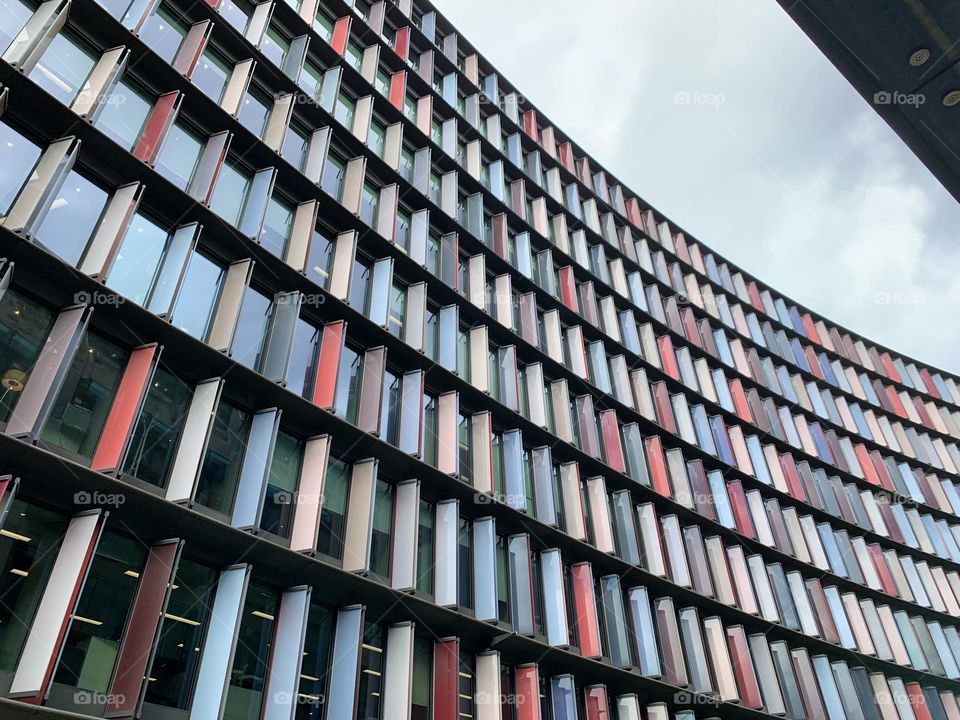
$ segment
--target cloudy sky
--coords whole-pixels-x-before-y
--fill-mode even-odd
[[[440,10],[534,104],[619,179],[685,229],[729,259],[801,303],[882,344],[952,372],[960,372],[960,242],[960,207],[773,0],[605,0],[593,4],[575,0],[434,0]]]

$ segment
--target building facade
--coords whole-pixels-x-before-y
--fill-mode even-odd
[[[626,188],[555,127],[426,2],[186,0],[0,0],[0,428],[0,718],[102,717],[159,720],[692,720],[707,718],[960,719],[960,386],[957,378],[886,350],[801,307],[716,255]]]

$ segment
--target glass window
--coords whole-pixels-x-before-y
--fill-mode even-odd
[[[165,369],[158,368],[148,391],[123,464],[122,472],[159,487],[163,487],[173,462],[178,441],[192,397],[191,388]]]
[[[391,289],[389,309],[387,323],[387,331],[398,338],[402,336],[406,307],[406,287],[398,282],[394,282]]]
[[[86,88],[86,82],[96,62],[92,54],[77,41],[70,33],[62,32],[54,37],[35,66],[28,75],[30,79],[65,105],[70,105],[80,92]]]
[[[321,94],[324,70],[312,60],[307,59],[304,64],[298,82],[301,89],[309,96],[315,100],[319,98]]]
[[[382,628],[379,624],[367,621],[364,629],[360,662],[360,674],[356,720],[379,720],[380,716],[381,699],[382,675],[384,668],[385,635]]]
[[[397,247],[405,252],[409,252],[410,235],[410,231],[412,220],[410,212],[399,207],[395,224],[394,240]]]
[[[24,183],[28,180],[41,154],[40,148],[25,138],[5,123],[0,122],[0,151],[3,157],[3,161],[0,165],[0,218],[6,216]],[[4,6],[0,0],[0,13]]]
[[[260,237],[260,245],[282,260],[286,246],[291,234],[294,216],[294,210],[291,204],[274,194],[269,200]]]
[[[289,536],[303,454],[303,443],[298,439],[280,430],[277,436],[271,461],[266,494],[260,525],[262,530],[284,538]]]
[[[328,286],[330,265],[335,244],[330,233],[318,227],[314,232],[311,241],[306,266],[306,276],[325,290]]]
[[[54,322],[54,312],[11,289],[7,289],[0,301],[0,394],[0,421],[7,422],[19,399]]]
[[[80,456],[88,460],[92,457],[127,363],[128,355],[127,351],[93,332],[85,333],[41,434],[41,438],[44,442]]]
[[[170,587],[170,595],[160,628],[156,652],[150,671],[150,680],[147,684],[145,702],[180,709],[187,709],[192,695],[193,684],[200,657],[200,650],[209,616],[216,576],[212,569],[182,557],[178,564],[174,580]]]
[[[126,150],[132,149],[140,137],[154,103],[127,82],[120,80],[103,101],[102,108],[95,125],[114,140]]]
[[[350,465],[334,457],[329,457],[324,484],[320,524],[317,545],[317,553],[336,559],[342,558],[345,526],[345,517],[350,481]]]
[[[394,508],[394,485],[379,478],[376,483],[374,502],[371,539],[370,562],[370,570],[373,574],[386,579],[390,577],[391,540]]]
[[[7,50],[16,36],[33,14],[33,10],[26,4],[17,0],[0,0],[0,55]]]
[[[362,356],[347,346],[344,345],[339,363],[335,395],[334,414],[352,423],[356,421],[359,397],[359,388],[362,364]]]
[[[219,292],[225,273],[222,267],[198,252],[194,252],[182,284],[173,313],[173,323],[178,327],[197,339],[205,339],[208,326],[219,297]]]
[[[459,418],[458,430],[459,452],[459,473],[462,480],[469,483],[472,472],[472,452],[471,421],[469,416],[461,414]]]
[[[355,258],[352,270],[352,275],[348,299],[348,304],[359,312],[366,313],[370,292],[370,277],[372,269],[363,258]]]
[[[227,79],[233,70],[227,60],[208,47],[203,53],[191,77],[192,82],[215,102],[219,103],[227,83]]]
[[[218,12],[228,23],[242,34],[246,29],[253,9],[250,3],[244,2],[241,0],[223,0],[218,7]]]
[[[381,409],[380,430],[382,439],[391,444],[396,445],[398,441],[401,379],[397,375],[386,369],[384,376]]]
[[[497,574],[496,585],[498,612],[498,620],[509,624],[511,621],[509,595],[508,590],[509,586],[508,579],[508,553],[506,539],[502,536],[498,535],[496,539],[496,568]]]
[[[347,63],[356,70],[359,71],[362,63],[363,51],[352,39],[348,41],[344,56]]]
[[[327,674],[330,664],[336,620],[335,610],[311,602],[308,615],[295,716],[296,720],[320,720],[327,691]]]
[[[107,193],[74,170],[69,173],[58,194],[36,232],[36,239],[42,246],[55,254],[71,265],[77,265],[100,219],[108,198]]]
[[[433,580],[435,560],[434,553],[434,542],[435,512],[434,505],[428,501],[421,499],[419,505],[416,591],[429,595],[433,595]]]
[[[152,286],[155,274],[165,250],[168,237],[167,231],[137,212],[128,227],[109,273],[106,284],[121,295],[140,305],[144,304]]]
[[[57,683],[103,693],[108,689],[119,650],[129,610],[132,605],[146,557],[146,549],[142,542],[107,530],[100,540],[74,614],[64,645],[54,680]]]
[[[186,189],[192,178],[202,152],[203,144],[199,136],[178,122],[171,126],[164,141],[155,164],[155,169],[164,177],[181,189]]]
[[[291,350],[287,376],[287,389],[296,394],[305,397],[309,397],[313,386],[313,377],[321,331],[316,327],[302,318],[298,318]]]
[[[145,21],[139,32],[140,39],[157,54],[168,63],[172,62],[187,32],[187,26],[165,6],[162,6]]]
[[[332,37],[334,22],[321,8],[317,13],[314,20],[313,25],[314,30],[326,41],[329,42]]]
[[[462,608],[472,609],[473,605],[472,556],[472,524],[468,519],[460,517],[458,528],[458,603]]]
[[[473,654],[467,651],[461,650],[458,677],[459,683],[458,716],[461,720],[468,720],[475,716],[474,700],[476,693],[474,677],[475,669],[475,659]]]
[[[412,669],[411,711],[410,720],[430,720],[431,714],[431,686],[432,676],[433,642],[430,638],[420,637],[414,637]]]
[[[286,54],[289,50],[290,42],[277,28],[271,25],[266,32],[260,47],[263,54],[277,66],[282,66]]]
[[[272,303],[270,299],[255,289],[247,287],[244,292],[244,297],[242,302],[232,346],[231,357],[236,361],[251,369],[257,369],[261,352],[266,334],[271,313]]]
[[[216,410],[212,430],[207,445],[206,452],[197,483],[196,502],[225,515],[231,511],[244,453],[246,440],[250,426],[250,415],[225,401],[221,400]]]
[[[272,105],[269,96],[257,87],[251,85],[244,97],[237,115],[238,121],[253,134],[260,138],[263,134]]]
[[[307,132],[295,124],[291,123],[285,131],[284,139],[281,148],[281,156],[298,170],[302,170],[306,156],[306,152],[308,145]]]
[[[59,514],[20,500],[14,500],[0,534],[0,671],[11,672],[15,667],[32,618],[39,603],[67,525],[67,519]]]
[[[367,139],[367,145],[378,157],[382,157],[385,144],[386,129],[382,123],[374,119],[370,124]]]
[[[328,152],[325,160],[325,164],[321,180],[321,188],[337,201],[341,200],[343,185],[346,164],[332,153]]]
[[[334,110],[334,118],[341,123],[344,127],[349,129],[353,127],[353,121],[356,103],[353,99],[341,92],[338,95]]]
[[[379,202],[379,189],[369,183],[365,183],[363,187],[360,209],[360,217],[367,225],[372,227],[375,223]]]
[[[236,641],[236,646],[223,714],[223,720],[256,720],[260,714],[270,657],[270,651],[274,633],[275,617],[278,606],[278,594],[271,589],[251,583],[247,591],[242,619]]]
[[[424,393],[423,400],[424,426],[423,430],[422,451],[422,460],[428,464],[435,467],[437,460],[437,425],[438,421],[437,410],[437,399],[430,395]]]
[[[210,208],[228,222],[234,225],[238,224],[251,181],[251,175],[234,163],[227,160],[220,170],[210,202]]]

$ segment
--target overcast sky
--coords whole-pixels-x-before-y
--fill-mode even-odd
[[[953,372],[960,372],[960,242],[960,207],[773,0],[601,0],[435,0],[437,6],[476,48],[540,110],[631,189],[713,249],[797,301],[851,329],[907,355]]]

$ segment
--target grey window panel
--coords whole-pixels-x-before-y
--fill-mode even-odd
[[[291,531],[290,549],[297,552],[310,552],[314,550],[319,532],[324,480],[326,475],[329,453],[329,436],[323,435],[306,440],[305,444]]]
[[[518,510],[524,511],[526,507],[526,492],[524,480],[522,434],[520,430],[512,430],[503,433],[502,440],[505,501],[508,506]]]
[[[784,641],[770,642],[770,650],[774,666],[780,685],[788,718],[799,720],[806,717],[800,690],[792,664],[788,645]]]
[[[284,652],[271,652],[264,696],[263,720],[290,720],[296,709],[304,645],[310,606],[311,589],[308,585],[285,590],[281,596],[275,625],[274,648],[283,648]]]
[[[381,327],[386,327],[388,318],[393,279],[393,258],[383,258],[374,263],[371,275],[370,288],[369,309],[367,314],[370,320]]]
[[[739,698],[739,693],[737,688],[733,665],[728,648],[725,630],[719,617],[710,617],[703,620],[703,632],[716,686],[716,694],[722,702],[737,702]]]
[[[395,515],[392,536],[393,553],[392,557],[391,586],[396,590],[411,591],[415,588],[416,574],[416,563],[418,542],[420,483],[417,479],[396,484]]]
[[[362,55],[360,67],[360,74],[369,84],[374,85],[376,78],[376,74],[380,64],[380,50],[379,45],[373,44],[365,48]],[[373,22],[374,18],[381,26],[381,30],[377,30],[371,23],[371,27],[378,35],[382,31],[382,27],[384,12],[384,7],[378,3],[374,6],[379,8],[375,18],[372,9],[368,24]],[[307,22],[312,23],[313,19],[308,17]]]
[[[459,257],[458,252],[459,242],[458,235],[455,231],[441,236],[440,241],[439,262],[440,280],[449,286],[458,289],[463,290],[463,288],[458,288],[458,271]]]
[[[389,125],[386,129],[384,147],[382,157],[385,163],[393,170],[398,171],[400,166],[400,160],[403,144],[403,124],[399,122]]]
[[[508,575],[511,618],[514,632],[523,635],[533,636],[535,630],[533,612],[532,572],[529,536],[525,535],[513,535],[508,538]]]
[[[546,399],[546,390],[543,378],[542,366],[539,362],[526,365],[523,369],[526,387],[528,419],[535,425],[542,428],[547,428]]]
[[[423,209],[417,211],[412,214],[411,219],[410,238],[408,251],[411,258],[417,263],[422,266],[426,266],[426,253],[427,241],[429,233],[429,210]]]
[[[416,370],[404,374],[401,385],[401,400],[399,427],[399,446],[402,451],[420,457],[423,441],[423,411],[424,371]]]
[[[265,1],[254,5],[253,11],[248,21],[244,34],[245,39],[255,46],[259,46],[269,25],[273,10],[273,2],[266,0]]]
[[[289,125],[293,110],[294,96],[290,93],[284,93],[276,96],[263,133],[263,142],[276,153],[280,153],[286,131]],[[303,41],[307,40],[304,35]]]
[[[389,184],[380,189],[376,220],[374,229],[382,236],[390,241],[395,242],[396,221],[398,212],[398,184]],[[366,133],[362,139],[366,140]]]
[[[650,677],[660,677],[662,673],[660,658],[657,647],[657,642],[650,602],[647,587],[636,587],[628,590],[628,600],[634,637],[634,647],[641,674]]]
[[[383,707],[397,709],[410,707],[412,700],[412,674],[414,639],[414,625],[411,621],[391,624],[387,630],[384,658],[382,697]]]
[[[677,616],[672,598],[664,597],[654,600],[654,608],[661,651],[663,655],[664,677],[668,683],[684,687],[689,686],[690,682],[684,657],[684,651],[677,620]]]
[[[336,298],[345,302],[349,298],[352,274],[357,244],[357,231],[346,231],[337,235],[331,263],[329,292]]]
[[[188,502],[193,498],[195,482],[199,473],[223,385],[221,377],[201,381],[195,386],[189,409],[186,416],[167,484],[165,498],[174,502]]]
[[[2,219],[2,224],[9,230],[23,233],[30,236],[39,225],[57,196],[62,185],[78,157],[80,141],[71,136],[53,142],[44,151],[33,170],[29,179],[20,190],[6,217]],[[49,0],[43,7],[53,4],[57,0]]]
[[[254,174],[241,215],[238,228],[240,232],[255,241],[259,238],[268,206],[273,190],[276,173],[276,168],[271,167],[259,171]]]
[[[639,547],[633,515],[632,497],[627,489],[614,492],[611,496],[611,501],[613,516],[613,524],[616,534],[618,553],[623,560],[632,565],[640,564]]]
[[[231,520],[232,527],[250,529],[259,526],[267,485],[267,480],[280,420],[280,411],[275,408],[254,413],[245,447]]]
[[[778,715],[785,714],[786,710],[782,693],[766,637],[760,634],[752,634],[747,637],[754,663],[765,711],[771,714]]]
[[[656,516],[656,511],[652,503],[643,503],[636,508],[642,548],[643,560],[642,565],[651,573],[660,577],[666,577],[667,573]]]
[[[234,262],[228,267],[221,291],[208,334],[207,344],[221,352],[226,352],[231,345],[235,332],[244,293],[249,284],[253,269],[253,261],[248,259]]]
[[[682,587],[691,587],[690,573],[684,548],[682,536],[678,519],[676,515],[669,515],[661,518],[662,536],[668,559],[671,580],[676,584]]]
[[[436,503],[436,527],[435,601],[437,605],[450,607],[458,605],[458,528],[459,520],[458,503],[455,499]]]
[[[442,394],[438,397],[438,454],[437,469],[441,472],[452,475],[459,475],[460,471],[459,462],[458,428],[459,416],[459,408],[458,393],[454,391]]]
[[[168,317],[175,305],[186,269],[197,243],[201,226],[196,223],[177,227],[170,237],[152,285],[146,305],[147,310],[163,318]]]
[[[346,210],[354,215],[359,215],[364,184],[366,176],[366,159],[363,155],[353,158],[347,162],[344,176],[341,203]]]
[[[212,28],[212,24],[208,19],[191,25],[186,35],[181,42],[171,63],[172,68],[189,79],[194,71],[208,41]]]
[[[239,111],[241,102],[246,94],[256,63],[253,59],[247,59],[239,62],[234,66],[228,79],[219,105],[227,114],[235,116]]]
[[[605,633],[607,654],[612,664],[617,667],[628,668],[632,667],[632,658],[630,646],[629,633],[627,627],[626,614],[619,577],[614,575],[600,577],[600,597]]]
[[[16,36],[11,44],[2,55],[2,59],[20,71],[23,75],[28,75],[42,55],[53,38],[65,24],[71,4],[68,0],[48,0],[37,9]]]
[[[226,130],[212,135],[207,139],[187,190],[188,195],[199,202],[208,203],[213,190],[213,186],[228,150],[232,134]]]
[[[556,505],[553,478],[553,470],[551,449],[547,447],[540,447],[531,450],[535,505],[535,513],[538,520],[550,526],[557,526]]]
[[[309,42],[309,37],[305,34],[292,39],[288,50],[285,55],[282,68],[282,72],[295,83],[298,81],[305,59]]]
[[[477,619],[495,623],[498,616],[497,589],[496,540],[495,522],[492,517],[474,519],[472,523],[474,612]]]
[[[331,666],[329,687],[338,689],[331,694],[327,701],[326,720],[354,720],[360,668],[360,652],[364,623],[364,608],[360,606],[353,606],[338,610],[332,657],[337,659]]]
[[[295,291],[287,293],[280,293],[275,296],[260,366],[260,372],[270,380],[282,384],[286,382],[290,355],[303,297],[301,293]]]
[[[363,359],[357,418],[356,426],[363,431],[375,434],[379,434],[382,412],[383,390],[386,356],[386,350],[383,346],[366,350]]]
[[[71,105],[71,110],[79,116],[85,118],[91,123],[95,122],[99,113],[103,106],[103,100],[107,95],[115,80],[123,71],[130,51],[122,46],[106,50],[99,59],[84,84],[83,88]]]
[[[586,492],[589,504],[589,516],[591,524],[591,534],[595,547],[605,553],[613,554],[615,550],[609,510],[609,502],[604,478],[600,475],[586,480]]]
[[[683,537],[690,574],[692,586],[697,593],[706,597],[715,597],[701,531],[699,526],[693,525],[683,529]]]
[[[828,720],[847,720],[839,690],[828,658],[823,655],[817,655],[812,657],[812,663],[826,708]]]
[[[315,185],[320,183],[330,143],[331,130],[328,126],[313,130],[308,143],[303,173]],[[323,81],[326,82],[326,74]]]
[[[119,187],[110,198],[98,223],[92,238],[78,266],[78,270],[93,277],[100,278],[104,276],[107,267],[113,260],[129,224],[139,205],[144,187],[139,183],[131,183]]]
[[[823,589],[833,621],[839,636],[841,646],[848,649],[856,649],[856,644],[839,592],[835,586],[828,586]]]
[[[374,459],[365,459],[354,463],[351,475],[349,495],[344,532],[344,549],[342,566],[344,570],[354,572],[365,572],[369,569],[373,508],[374,504],[378,462]]]
[[[560,551],[555,549],[541,551],[542,596],[544,603],[545,627],[548,644],[559,647],[565,647],[568,643],[568,628],[567,619],[566,596],[563,585],[563,574],[561,562]]]
[[[681,640],[689,670],[690,684],[694,692],[712,695],[715,691],[706,657],[707,655],[700,624],[699,614],[696,608],[688,607],[679,610],[679,625]]]

